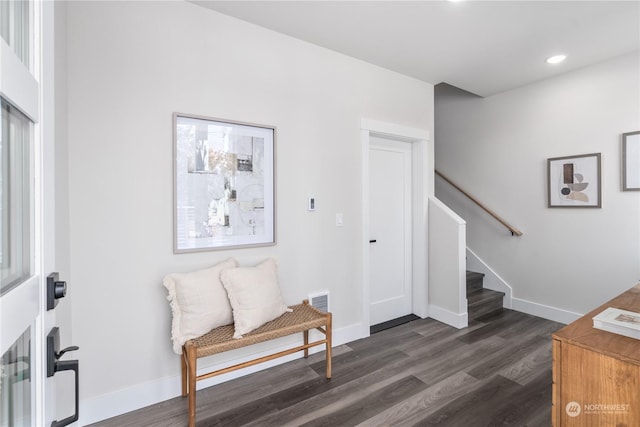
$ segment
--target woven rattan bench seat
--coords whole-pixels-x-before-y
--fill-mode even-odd
[[[234,329],[233,324],[220,327],[212,330],[201,337],[189,340],[184,345],[181,359],[182,381],[182,396],[188,396],[189,427],[195,427],[196,403],[196,382],[202,380],[299,352],[304,350],[304,357],[308,356],[310,348],[321,345],[325,345],[326,378],[331,379],[332,319],[332,315],[318,310],[312,306],[305,300],[302,304],[291,306],[292,312],[287,312],[276,319],[260,327],[238,339],[233,339]],[[230,366],[198,375],[197,359],[231,350],[290,335],[302,332],[303,344]],[[317,329],[324,334],[324,339],[309,342],[309,330]]]
[[[321,327],[326,325],[326,313],[320,312],[312,306],[307,304],[300,304],[289,307],[294,311],[285,313],[281,316],[238,339],[233,339],[234,329],[234,324],[227,325],[217,328],[202,336],[191,340],[187,345],[195,345],[198,358],[220,353],[254,344]]]

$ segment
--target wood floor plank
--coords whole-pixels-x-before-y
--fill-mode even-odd
[[[462,347],[448,352],[443,352],[436,358],[427,359],[420,367],[420,371],[413,374],[429,385],[437,383],[448,376],[455,374],[456,372],[468,370],[482,363],[487,358],[503,350],[509,344],[498,336],[492,336],[473,346]]]
[[[539,373],[536,378],[529,383],[526,387],[521,387],[511,393],[503,403],[498,407],[492,415],[489,421],[492,425],[501,425],[524,426],[528,425],[530,419],[543,412],[548,424],[551,420],[551,403],[552,399],[551,392],[552,378],[551,369],[546,369]],[[547,408],[541,411],[540,407]]]
[[[199,418],[206,418],[208,423],[212,425],[237,426],[243,425],[287,407],[293,407],[298,403],[306,400],[366,375],[369,369],[374,371],[394,361],[407,358],[404,354],[392,349],[380,357],[367,359],[366,362],[353,366],[354,361],[348,360],[352,364],[344,363],[339,363],[333,367],[334,377],[329,381],[323,376],[319,376],[313,379],[259,399],[255,399],[240,407],[236,407],[215,416],[209,416],[203,411],[198,413]],[[356,352],[351,352],[344,355],[351,358],[356,355]]]
[[[426,388],[426,384],[411,375],[393,383],[372,393],[362,394],[361,398],[347,407],[337,411],[333,411],[329,414],[301,425],[307,427],[327,427],[351,425],[355,425],[394,405],[398,402],[404,400]]]
[[[548,337],[553,332],[563,327],[564,325],[521,313],[524,317],[523,322],[516,322],[508,328],[498,334],[500,336],[508,340],[528,338],[534,336]]]
[[[319,375],[314,371],[315,375],[303,382],[298,381],[293,385],[282,388],[272,388],[271,393],[263,393],[258,397],[251,399],[239,399],[240,404],[236,403],[228,406],[222,405],[215,407],[204,399],[199,397],[197,411],[198,419],[203,421],[197,425],[240,426],[259,418],[278,411],[279,406],[302,398],[332,385],[323,375]],[[280,379],[275,379],[274,383],[285,381],[291,376],[284,372]],[[288,400],[282,396],[297,396],[297,399]],[[239,396],[235,393],[230,395],[231,399]]]
[[[369,427],[390,426],[399,427],[412,426],[423,418],[425,414],[433,413],[447,404],[460,397],[476,389],[481,385],[480,381],[463,372],[459,372],[451,376],[447,377],[442,381],[416,394],[371,418],[357,425],[360,427]]]
[[[270,369],[268,374],[263,370],[250,375],[245,381],[237,381],[246,378],[244,377],[197,391],[197,402],[198,410],[215,409],[219,413],[221,407],[227,410],[241,406],[277,392],[291,388],[311,380],[319,378],[318,373],[305,364],[298,364],[291,370],[282,365]]]
[[[498,335],[506,339],[516,338],[520,335],[524,333],[531,332],[537,332],[539,328],[549,321],[534,316],[522,313],[518,313],[520,318],[519,321],[513,323],[502,329],[502,330]]]
[[[410,329],[415,332],[426,337],[444,330],[456,330],[453,327],[437,321],[432,319],[424,319],[416,321],[410,323],[409,326]]]
[[[512,381],[500,376],[496,376],[486,380],[484,385],[454,401],[432,414],[426,417],[413,425],[418,426],[472,426],[476,427],[487,426],[491,424],[495,415],[490,409],[484,412],[471,410],[469,408],[478,407],[492,408],[495,407],[502,407],[509,400],[510,396],[518,391],[522,386]]]
[[[547,369],[552,356],[552,344],[551,340],[544,340],[537,349],[533,349],[529,354],[502,369],[499,370],[494,374],[501,375],[522,385],[527,385],[531,380],[535,379],[540,372]]]
[[[512,310],[505,310],[489,318],[490,321],[479,328],[461,336],[458,339],[463,342],[470,344],[501,332],[510,327],[515,323],[522,320],[522,313],[519,313]],[[481,322],[485,322],[482,319]]]
[[[543,408],[542,410],[536,411],[529,419],[523,427],[549,427],[552,425],[551,420],[551,409],[547,410]]]
[[[421,335],[410,329],[408,323],[394,328],[385,330],[373,335],[377,339],[373,340],[368,338],[362,339],[349,343],[350,348],[355,351],[373,351],[379,348],[380,345],[390,348],[394,348],[410,340],[420,337]]]
[[[375,371],[380,367],[391,363],[399,359],[404,359],[408,357],[405,353],[399,351],[392,347],[385,347],[376,352],[356,350],[341,355],[333,359],[332,366],[332,370],[339,383],[343,381],[341,377],[344,373],[351,373],[350,376],[357,375],[364,375],[369,372]],[[325,371],[325,361],[321,361],[310,364],[310,367],[320,375],[324,375]]]
[[[351,398],[362,390],[367,389],[372,392],[383,386],[397,381],[407,375],[411,375],[429,369],[434,372],[442,372],[434,365],[450,359],[442,354],[442,358],[407,358],[391,362],[376,370],[366,358],[360,366],[352,365],[350,366],[365,374],[356,381],[349,382],[327,392],[321,393],[301,403],[291,406],[280,412],[276,416],[261,420],[270,425],[280,422],[289,425],[298,425],[306,419],[313,419],[313,417],[321,416],[328,411],[338,410],[344,407]],[[505,343],[497,336],[494,340],[489,340],[483,345],[489,345],[488,342],[495,341],[492,348],[499,348]],[[311,414],[304,415],[304,419],[291,418],[306,412]],[[469,349],[460,349],[459,354],[469,354]],[[429,377],[429,381],[436,381],[434,377]],[[352,354],[359,354],[355,350]],[[257,423],[251,425],[262,425]],[[390,350],[381,350],[385,352]],[[375,354],[372,355],[377,358]]]
[[[468,345],[460,341],[456,342],[456,338],[460,337],[485,325],[480,323],[476,323],[468,328],[459,329],[448,326],[445,328],[425,336],[416,338],[412,340],[408,340],[397,347],[411,356],[430,356],[442,350],[455,347],[459,344]]]
[[[354,402],[361,393],[373,393],[380,389],[400,380],[411,373],[411,368],[420,365],[419,361],[404,358],[390,363],[375,370],[367,369],[365,364],[356,368],[357,378],[349,380],[327,390],[321,390],[316,394],[301,402],[284,408],[275,416],[267,417],[249,425],[261,426],[263,422],[269,425],[275,424],[296,426],[335,411],[341,410]]]
[[[481,363],[477,365],[472,369],[465,371],[469,374],[479,379],[486,378],[494,374],[498,371],[519,361],[549,340],[539,336],[535,336],[525,341],[517,343],[510,341],[509,345],[487,358]]]
[[[441,354],[461,348],[468,349],[469,345],[454,339],[448,340],[432,340],[424,337],[422,338],[417,338],[406,344],[398,347],[398,349],[402,351],[410,357],[419,357],[430,358],[437,357]]]

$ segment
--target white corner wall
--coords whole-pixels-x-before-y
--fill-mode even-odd
[[[251,265],[269,256],[277,257],[283,295],[288,303],[297,303],[313,291],[330,290],[336,335],[345,341],[359,337],[351,332],[361,330],[361,160],[360,119],[365,117],[433,132],[433,86],[185,2],[67,2],[68,172],[70,292],[72,296],[73,342],[81,348],[81,425],[179,394],[179,359],[170,346],[170,312],[161,280],[166,273],[203,268],[233,255],[244,265]],[[277,245],[272,247],[176,255],[172,251],[172,115],[174,111],[277,126]],[[247,349],[210,358],[213,365],[257,350]],[[305,203],[310,195],[317,199],[317,211],[308,213]],[[335,227],[335,213],[344,213],[344,227]]]
[[[499,275],[513,290],[513,308],[561,321],[572,320],[636,284],[640,279],[640,192],[621,192],[621,133],[640,130],[640,59],[637,52],[551,79],[483,99],[460,92],[436,89],[436,129],[435,140],[436,168],[525,233],[522,237],[512,237],[509,232],[441,180],[436,179],[436,195],[467,221],[467,243],[470,249]],[[602,152],[602,209],[547,209],[546,158]]]
[[[429,254],[429,287],[428,291],[429,311],[429,317],[458,328],[468,327],[468,320],[466,290],[466,238],[465,221],[448,207],[435,197],[430,197],[428,202]]]

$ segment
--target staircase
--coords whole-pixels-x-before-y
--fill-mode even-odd
[[[469,322],[476,319],[481,316],[498,313],[503,310],[503,298],[506,293],[483,288],[483,282],[484,274],[475,272],[467,271],[466,278],[468,313],[468,318]]]

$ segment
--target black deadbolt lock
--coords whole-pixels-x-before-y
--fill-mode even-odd
[[[47,278],[47,311],[55,308],[58,302],[57,300],[61,298],[65,297],[67,289],[67,285],[65,281],[59,281],[59,273],[55,272],[50,274]]]

